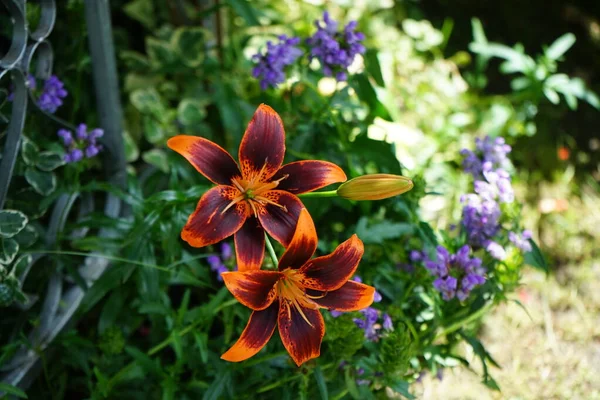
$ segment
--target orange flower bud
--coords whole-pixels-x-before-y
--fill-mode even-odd
[[[371,174],[357,177],[346,182],[339,186],[337,190],[337,195],[344,198],[352,200],[378,200],[387,198],[402,194],[412,189],[414,185],[411,179],[400,175],[384,174]]]

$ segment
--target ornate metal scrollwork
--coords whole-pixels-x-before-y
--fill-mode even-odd
[[[4,205],[19,151],[22,132],[28,109],[28,97],[39,112],[35,99],[27,86],[27,76],[32,71],[37,79],[47,79],[52,74],[53,56],[52,46],[46,39],[52,31],[56,18],[56,5],[54,0],[38,0],[42,11],[39,22],[34,32],[28,32],[26,17],[26,0],[0,0],[8,12],[13,25],[10,48],[0,59],[0,80],[10,76],[13,94],[11,116],[0,116],[0,123],[9,122],[0,164],[0,211]],[[85,0],[86,14],[89,30],[89,40],[101,127],[105,130],[104,140],[107,150],[102,156],[107,181],[116,186],[124,187],[125,167],[124,147],[122,140],[122,121],[108,1],[104,0]],[[83,298],[85,290],[67,279],[58,268],[50,277],[40,313],[39,324],[27,335],[34,350],[22,348],[7,362],[0,366],[0,381],[24,388],[28,386],[37,374],[40,355],[60,332],[71,320]],[[50,247],[55,247],[58,235],[63,229],[68,219],[77,219],[94,210],[94,196],[73,193],[61,195],[55,202],[46,231],[45,244]],[[108,266],[108,261],[97,257],[87,257],[77,271],[90,287]],[[104,214],[117,219],[121,213],[121,201],[109,193],[104,202]],[[22,284],[38,261],[46,256],[36,255],[18,278]],[[100,229],[99,236],[110,236],[111,231]],[[46,114],[56,122],[71,125],[57,118]],[[76,207],[79,211],[77,216],[72,212]],[[85,235],[85,231],[80,230],[77,234]],[[80,206],[74,207],[78,201]]]

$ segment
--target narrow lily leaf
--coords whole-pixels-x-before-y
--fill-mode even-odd
[[[1,383],[0,381],[0,392],[4,392],[9,395],[13,395],[23,399],[28,399],[28,398],[27,394],[20,389],[14,386],[10,385],[6,383]]]
[[[313,371],[321,397],[322,400],[328,400],[328,392],[324,376],[323,375],[322,371],[318,365]]]

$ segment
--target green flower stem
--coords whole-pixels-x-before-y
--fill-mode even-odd
[[[311,192],[299,194],[298,197],[307,197],[305,198],[314,197],[338,197],[337,190],[331,190],[331,191]]]
[[[479,318],[484,314],[492,307],[494,303],[490,302],[472,314],[463,319],[456,322],[445,328],[435,336],[434,341],[439,338],[447,335],[456,331],[460,329],[469,323]]]
[[[265,241],[267,249],[272,260],[275,266],[276,269],[278,267],[279,261],[276,254],[271,242],[268,236],[265,231]]]

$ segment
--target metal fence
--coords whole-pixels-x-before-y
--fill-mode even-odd
[[[7,124],[0,166],[0,211],[4,207],[15,165],[18,157],[25,119],[32,113],[41,113],[41,118],[50,118],[49,123],[63,124],[61,120],[39,109],[27,83],[27,76],[32,71],[37,79],[47,79],[51,76],[53,61],[52,46],[47,39],[53,29],[57,15],[55,0],[40,0],[36,2],[41,10],[41,17],[35,31],[29,32],[26,17],[27,0],[0,0],[13,24],[10,48],[4,55],[0,54],[0,80],[10,79],[14,95],[10,116],[0,115],[0,130]],[[105,150],[102,154],[105,179],[111,184],[122,188],[125,184],[125,156],[122,138],[122,118],[108,0],[85,0],[85,9],[97,104],[100,126],[105,132],[102,142]],[[56,268],[48,282],[45,296],[36,301],[41,302],[39,324],[27,334],[31,347],[19,349],[12,359],[0,366],[0,381],[26,389],[36,376],[40,367],[40,355],[72,319],[86,291],[62,273],[60,268]],[[61,195],[53,206],[43,240],[48,248],[54,248],[59,234],[68,220],[76,220],[97,209],[95,202],[99,195],[73,193]],[[77,271],[89,287],[108,268],[108,261],[91,256],[84,259]],[[109,194],[102,201],[104,214],[117,219],[123,213],[121,200]],[[45,255],[36,255],[18,278],[22,286],[30,271],[44,259]],[[111,236],[110,230],[100,230],[99,237]],[[79,230],[76,235],[85,236],[86,230]],[[35,300],[22,307],[31,307]]]

